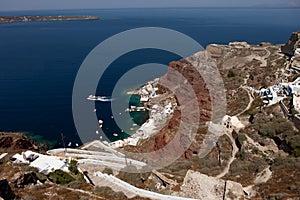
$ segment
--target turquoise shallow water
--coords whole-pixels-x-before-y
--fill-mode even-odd
[[[64,133],[66,142],[80,143],[72,117],[72,89],[76,74],[83,60],[94,47],[104,40],[113,35],[132,28],[151,26],[170,28],[184,33],[196,40],[204,46],[211,43],[218,43],[225,44],[231,41],[246,41],[257,44],[263,41],[267,41],[280,44],[286,42],[292,32],[300,29],[300,9],[213,9],[195,8],[173,9],[109,9],[91,10],[4,12],[0,15],[99,15],[102,19],[98,21],[77,21],[67,22],[63,21],[0,24],[0,129],[7,131],[28,131],[42,136],[46,139],[56,141],[59,147],[61,134]],[[125,72],[138,65],[151,62],[167,64],[171,61],[179,59],[178,56],[165,52],[146,49],[130,53],[119,58],[111,65],[105,76],[100,79],[97,95],[110,96],[115,83]],[[127,136],[128,135],[119,133],[119,137],[112,137],[113,133],[120,130],[111,118],[110,103],[95,103],[98,117],[105,121],[104,130],[108,137],[113,140]],[[158,68],[147,71],[141,76],[128,80],[124,86],[123,90],[137,86],[164,74],[167,68]],[[127,128],[132,126],[132,121],[124,116],[121,126]],[[119,97],[115,102],[128,101],[128,97],[124,96],[121,91]],[[124,108],[120,106],[120,112],[124,112]]]

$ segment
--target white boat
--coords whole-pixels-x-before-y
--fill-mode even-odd
[[[100,128],[102,128],[104,122],[102,121],[104,120],[99,120],[98,123]]]
[[[95,101],[110,102],[114,99],[111,99],[111,97],[101,96],[89,95],[87,98],[88,100]]]

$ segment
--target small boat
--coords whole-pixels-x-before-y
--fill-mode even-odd
[[[104,122],[101,120],[99,120],[98,123],[100,128],[102,128]]]
[[[117,133],[113,133],[113,136],[117,137],[119,135]]]

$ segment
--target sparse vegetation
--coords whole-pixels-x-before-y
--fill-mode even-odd
[[[41,173],[35,173],[39,181],[43,183],[47,181],[47,176]]]
[[[239,151],[241,152],[237,152],[235,157],[241,160],[244,160],[245,158],[245,152],[243,151]]]
[[[122,192],[116,192],[110,188],[108,187],[100,187],[96,186],[94,190],[94,193],[103,197],[105,197],[105,199],[111,199],[111,200],[115,199],[122,200],[126,200],[130,198],[125,197],[127,196]],[[132,200],[150,200],[147,198],[145,198],[137,196],[129,199]]]
[[[105,170],[104,168],[103,173],[110,175],[114,174],[113,173],[113,170],[111,168],[105,167]]]
[[[111,188],[107,187],[98,187],[98,186],[95,188],[95,192],[99,195],[104,196],[108,198],[109,196],[109,199],[127,199],[127,197],[123,194],[125,193],[119,192],[114,192]]]
[[[292,123],[288,120],[280,116],[276,116],[272,118],[264,118],[258,119],[252,126],[261,136],[266,137],[272,138],[277,144],[279,148],[295,156],[299,156],[300,146],[300,132],[296,129],[294,127]]]
[[[272,171],[284,169],[287,168],[285,169],[289,168],[300,169],[300,158],[288,157],[283,157],[279,156],[275,159],[274,160],[271,165],[271,169]]]

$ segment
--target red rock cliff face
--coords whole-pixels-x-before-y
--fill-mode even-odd
[[[205,122],[210,120],[211,114],[211,104],[209,92],[207,88],[204,80],[201,76],[198,71],[191,63],[184,59],[169,63],[169,70],[166,75],[161,78],[161,82],[163,83],[168,81],[174,88],[178,88],[176,91],[176,96],[179,95],[183,101],[179,102],[180,106],[184,108],[192,113],[195,105],[191,104],[196,96],[200,113],[200,122]],[[193,91],[186,91],[185,84],[190,84]],[[184,77],[179,77],[174,71],[174,70],[183,76]]]
[[[156,151],[161,149],[172,141],[175,137],[177,135],[179,141],[173,144],[174,151],[175,151],[183,146],[190,146],[191,139],[188,133],[193,128],[193,133],[197,133],[196,136],[197,144],[201,144],[206,130],[201,127],[201,130],[197,127],[199,124],[203,124],[211,119],[211,101],[209,92],[206,83],[195,66],[186,59],[182,59],[182,60],[170,63],[168,71],[164,76],[160,78],[161,92],[165,91],[164,87],[171,91],[172,91],[177,100],[179,107],[174,113],[172,118],[159,133],[152,137],[140,147],[141,151]],[[194,147],[188,150],[183,156],[187,158],[191,156],[192,152],[197,152],[200,147],[199,145],[191,145]],[[184,127],[183,131],[179,131],[179,127],[181,123],[187,124],[187,127]]]

